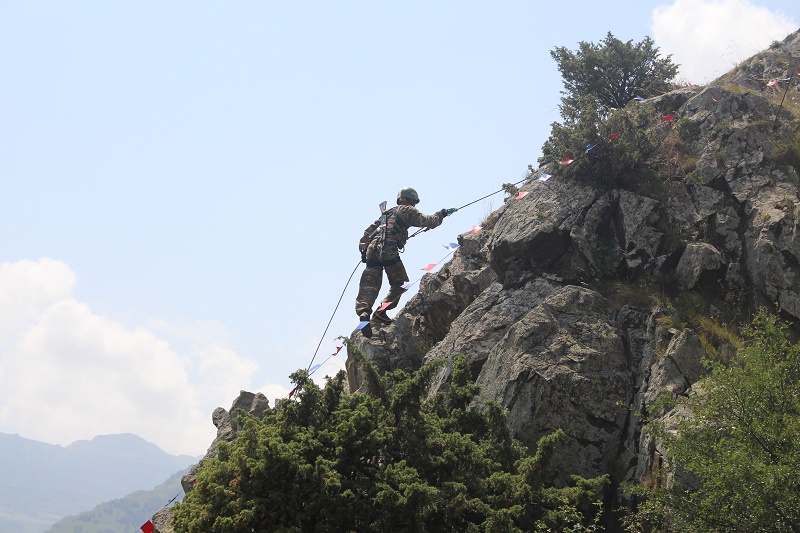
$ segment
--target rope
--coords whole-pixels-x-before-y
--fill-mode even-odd
[[[320,340],[318,345],[306,370],[310,370],[311,367],[330,326],[342,300],[342,299],[353,276],[360,265],[361,261],[359,260],[349,277],[341,294],[335,308],[323,333]]]
[[[776,127],[779,113],[783,107],[785,99],[790,87],[796,76],[791,76],[788,82],[782,98],[778,109],[775,113],[775,117],[772,126],[772,131],[774,131]],[[789,68],[789,72],[796,70],[797,66],[795,66],[795,69],[791,69],[792,65],[790,62]]]
[[[501,189],[484,196],[478,199],[468,203],[460,207],[456,208],[456,211],[460,210],[492,196],[501,192],[506,191],[506,188],[501,188]],[[421,233],[429,230],[431,228],[420,228],[408,237],[411,238]],[[512,186],[516,186],[530,179],[530,176],[528,176],[517,182],[512,184]]]

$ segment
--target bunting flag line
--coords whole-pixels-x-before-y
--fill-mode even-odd
[[[288,397],[291,398],[296,393],[297,389],[297,387],[294,387],[289,393]]]
[[[562,159],[564,160],[559,161],[559,164],[564,165],[568,165],[575,161],[573,160],[575,159],[571,159],[567,156],[566,156]]]
[[[472,234],[476,234],[482,230],[484,228],[481,226],[473,226],[471,230],[467,233]]]
[[[543,173],[538,179],[537,177],[537,181],[547,181],[549,178],[550,180],[551,175],[549,174]]]
[[[390,306],[392,302],[385,302],[381,304],[377,310],[377,312],[379,312],[383,311]]]
[[[309,375],[311,375],[312,374],[322,366],[322,363],[319,363],[311,368],[309,371]]]
[[[343,347],[344,346],[338,346],[336,350],[330,357],[332,357],[337,356],[339,352],[340,352]]]
[[[370,321],[366,320],[368,321],[360,321],[359,324],[356,329],[359,330],[360,330],[367,326],[370,322]]]
[[[773,79],[767,83],[767,86],[771,87],[776,85],[778,84],[778,80],[777,79]]]
[[[455,243],[450,243],[447,245],[443,245],[444,248],[450,251],[453,251],[459,248],[460,246],[459,244]]]
[[[610,142],[614,140],[620,136],[620,133],[614,133],[612,134],[611,135],[609,141]]]
[[[410,289],[413,284],[413,283],[409,281],[410,282],[406,282],[401,288],[407,291]]]
[[[596,144],[588,144],[586,148],[584,153],[588,154],[588,152],[596,146]]]
[[[675,115],[674,114],[670,114],[661,119],[661,122],[667,122],[672,121]]]
[[[435,263],[429,263],[424,267],[420,270],[426,271],[430,271],[438,265]]]
[[[153,522],[149,520],[144,524],[140,528],[143,533],[155,533],[155,528]]]
[[[527,191],[521,191],[513,198],[516,199],[520,199],[525,197],[528,193]]]
[[[634,97],[635,100],[639,101],[643,101],[646,99],[642,97],[637,95],[637,96]]]

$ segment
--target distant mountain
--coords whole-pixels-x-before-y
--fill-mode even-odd
[[[132,532],[136,531],[151,518],[154,513],[169,504],[172,499],[183,494],[180,482],[182,475],[189,469],[185,469],[175,474],[162,484],[151,490],[135,492],[123,498],[109,501],[96,506],[93,510],[64,518],[48,529],[46,533],[105,533]]]
[[[138,490],[151,489],[172,475],[196,462],[196,457],[171,455],[136,435],[126,434],[99,436],[89,441],[79,441],[65,447],[38,442],[15,435],[0,434],[0,532],[42,533],[63,517],[87,511],[100,503],[125,496]]]

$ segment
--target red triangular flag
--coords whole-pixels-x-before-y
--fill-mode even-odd
[[[145,524],[141,526],[140,530],[144,533],[154,533],[155,529],[154,524],[149,519]]]
[[[472,234],[477,234],[482,228],[483,230],[482,226],[473,226],[471,230],[467,233]]]
[[[776,79],[774,79],[767,83],[767,86],[774,86],[778,84],[778,80]]]
[[[526,191],[520,191],[517,196],[514,197],[514,199],[520,199],[527,195],[529,193]]]
[[[332,357],[338,355],[343,346],[338,346],[336,350],[331,356]]]
[[[420,270],[426,271],[429,271],[436,267],[438,265],[436,264],[429,264],[427,265]]]
[[[290,398],[294,395],[297,389],[297,386],[290,391],[290,392],[288,396]]]
[[[619,134],[621,133],[615,133],[610,136],[610,140],[609,142],[614,140],[621,135]]]
[[[563,160],[559,161],[559,164],[566,165],[568,165],[575,161],[574,160],[569,158],[566,155]]]
[[[382,303],[382,304],[377,310],[377,312],[379,312],[384,310],[390,306],[392,302],[384,302],[386,303]],[[434,264],[433,266],[435,266]]]
[[[662,122],[668,122],[674,119],[675,114],[671,114],[661,119]]]

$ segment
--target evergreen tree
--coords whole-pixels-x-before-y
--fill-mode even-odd
[[[302,370],[291,376],[298,385],[297,401],[282,400],[261,419],[239,414],[243,429],[234,443],[220,445],[218,457],[206,462],[198,474],[196,487],[174,511],[175,532],[256,532],[478,531],[507,532],[572,528],[576,531],[593,531],[599,515],[599,499],[606,477],[588,480],[575,477],[576,486],[559,489],[545,487],[540,473],[555,450],[561,431],[542,439],[534,456],[528,456],[522,446],[510,436],[506,414],[496,402],[479,411],[467,408],[478,390],[471,380],[467,360],[461,355],[453,361],[451,384],[446,391],[429,395],[429,383],[444,361],[430,363],[412,375],[399,370],[380,376],[352,344],[349,351],[365,370],[365,393],[345,394],[343,371],[319,389]]]
[[[550,52],[558,66],[564,85],[561,110],[565,119],[590,104],[600,116],[606,116],[610,111],[623,108],[636,96],[651,97],[671,90],[671,81],[678,73],[678,66],[673,63],[670,55],[662,58],[652,39],[646,36],[642,41],[635,43],[631,40],[624,43],[609,33],[600,44],[581,41],[578,50],[574,52],[564,47],[557,47]]]
[[[557,47],[550,52],[562,76],[564,87],[559,108],[563,122],[553,123],[551,133],[542,148],[541,164],[557,162],[565,157],[576,160],[573,165],[555,165],[553,172],[588,181],[595,185],[616,186],[638,185],[653,178],[659,163],[651,159],[661,143],[661,134],[648,128],[641,128],[658,122],[655,110],[645,107],[625,108],[638,95],[655,96],[672,88],[671,81],[678,69],[669,56],[662,59],[651,38],[645,37],[640,43],[622,42],[609,33],[601,43],[580,42],[578,50],[574,52],[564,47]]]

